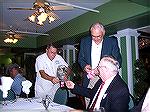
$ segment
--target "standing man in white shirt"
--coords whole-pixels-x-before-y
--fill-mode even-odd
[[[47,95],[51,96],[52,100],[53,99],[55,94],[57,90],[60,86],[58,77],[57,76],[57,69],[59,65],[63,65],[67,67],[68,67],[68,65],[61,56],[57,54],[57,49],[54,45],[50,44],[51,45],[47,45],[46,52],[38,56],[36,59],[35,67],[36,71],[36,75],[35,90],[35,97],[38,97],[43,98]],[[67,78],[67,75],[66,76]]]

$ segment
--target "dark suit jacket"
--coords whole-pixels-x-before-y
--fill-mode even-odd
[[[105,55],[110,55],[116,58],[120,65],[121,67],[122,60],[119,47],[118,46],[117,38],[115,37],[104,37],[102,45],[101,58]],[[80,45],[80,49],[78,61],[82,68],[84,68],[86,64],[90,64],[91,66],[91,50],[92,42],[92,38],[93,37],[89,36],[88,37],[81,39]],[[98,58],[100,57],[95,57]]]
[[[116,75],[115,77],[110,84],[105,93],[106,94],[107,94],[105,98],[103,99],[102,100],[100,106],[105,108],[106,112],[128,112],[128,111],[129,106],[128,105],[130,100],[129,96],[129,92],[128,87],[124,81],[123,81],[119,75]],[[98,89],[101,84],[101,78],[95,85],[92,89],[87,88],[76,85],[75,86],[73,90],[71,91],[75,94],[78,94],[89,98],[91,99],[89,105],[91,105],[91,103]]]
[[[122,60],[119,47],[118,46],[118,42],[116,37],[104,37],[102,45],[102,50],[98,52],[102,52],[101,53],[101,59],[104,55],[109,55],[114,57],[119,63],[121,68],[121,66]],[[89,36],[87,37],[86,37],[82,39],[81,40],[80,45],[80,49],[79,53],[78,62],[83,70],[84,68],[87,64],[91,65],[91,50],[92,42],[92,38],[93,37]],[[88,86],[89,82],[88,77],[87,79],[86,72],[83,76],[83,86],[86,87]],[[100,57],[94,57],[96,58],[100,58]]]

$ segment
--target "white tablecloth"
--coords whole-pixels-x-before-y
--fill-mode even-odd
[[[7,105],[4,105],[0,104],[0,112],[69,112],[70,110],[74,110],[73,109],[67,106],[54,103],[53,102],[49,104],[48,110],[45,110],[45,109],[42,103],[41,104],[41,99],[31,99],[31,103],[29,100],[21,98],[19,98],[19,100],[18,98],[16,102],[14,102],[6,101]]]

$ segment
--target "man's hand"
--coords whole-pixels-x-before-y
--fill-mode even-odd
[[[93,70],[95,75],[98,76],[100,73],[97,67],[94,69]]]
[[[92,69],[91,65],[86,65],[84,69],[87,73],[91,71]]]
[[[54,84],[59,83],[59,78],[58,77],[54,77],[52,80],[53,85]]]
[[[73,89],[75,84],[71,81],[65,81],[65,83],[67,87],[67,88],[72,89]]]

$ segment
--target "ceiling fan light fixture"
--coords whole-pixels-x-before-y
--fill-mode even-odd
[[[6,43],[15,43],[19,40],[17,39],[7,38],[3,41]]]
[[[61,10],[59,11],[71,10],[75,8],[81,9],[94,12],[99,13],[99,11],[97,10],[92,9],[88,8],[75,5],[69,3],[65,3],[55,0],[35,0],[34,4],[33,2],[33,7],[31,8],[9,8],[9,10],[35,10],[35,12],[29,17],[26,18],[31,22],[37,22],[37,24],[42,25],[44,25],[43,22],[46,21],[47,17],[50,19],[48,19],[49,23],[54,22],[52,21],[57,20],[60,18],[52,11],[56,11],[54,10],[58,11]],[[59,5],[53,5],[55,4],[61,4]]]
[[[40,13],[45,12],[44,8],[40,7],[42,8],[39,8],[38,12]]]
[[[16,43],[18,40],[19,39],[13,39],[13,43]]]
[[[7,38],[3,41],[6,43],[10,42],[12,40],[8,38]]]
[[[37,15],[30,15],[32,16],[28,17],[29,21],[34,22],[35,22],[36,16]]]
[[[48,2],[44,2],[45,5],[49,6],[49,3]]]
[[[49,18],[49,23],[53,22],[55,19],[54,17],[50,16],[49,16],[48,20]]]
[[[38,20],[37,24],[42,25],[44,25],[43,22],[46,21],[46,20],[48,16],[48,14],[44,12],[45,13],[41,13],[37,18]]]
[[[46,13],[41,13],[37,18],[38,20],[43,22],[46,21],[46,20],[48,16],[48,14]]]
[[[44,21],[38,21],[37,24],[42,26],[43,24],[44,26],[43,22]]]

